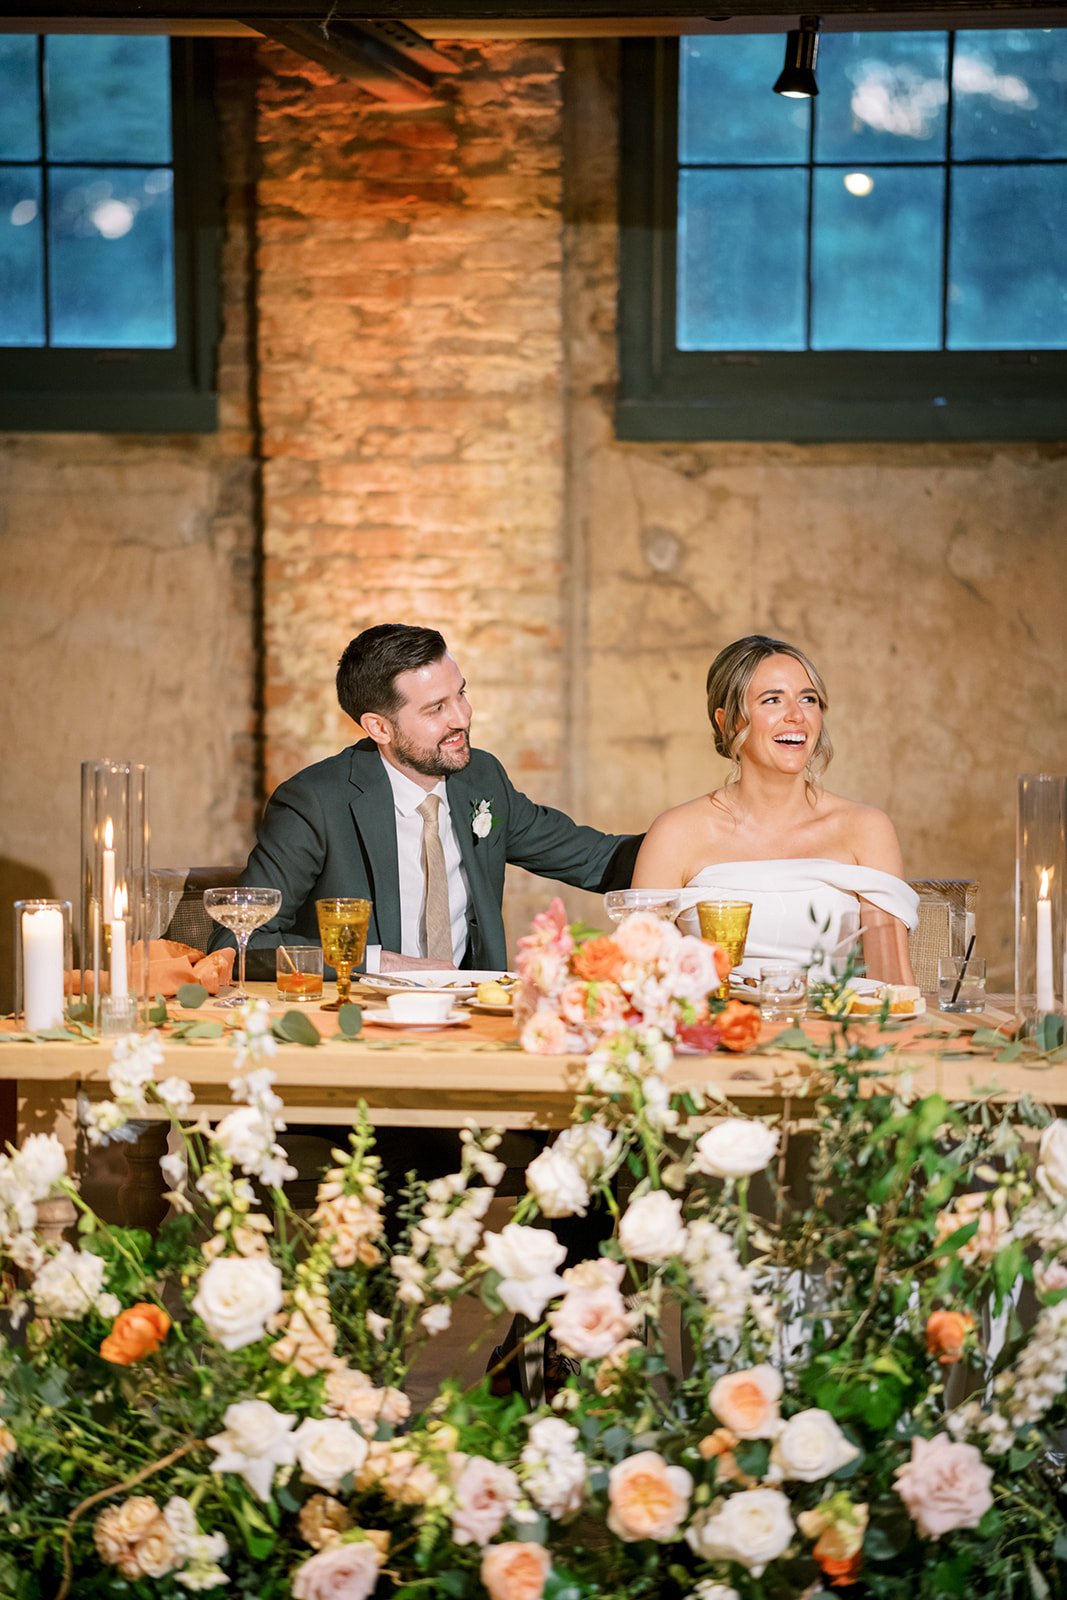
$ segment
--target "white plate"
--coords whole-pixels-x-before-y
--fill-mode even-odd
[[[361,987],[385,996],[421,988],[431,992],[447,992],[458,998],[473,996],[479,984],[503,979],[512,975],[501,971],[492,971],[443,969],[419,971],[403,974],[364,974],[357,979]],[[397,981],[399,977],[406,981]]]
[[[455,1012],[442,1021],[403,1020],[396,1018],[387,1008],[363,1008],[363,1022],[405,1029],[429,1030],[461,1025],[470,1025],[470,1019],[466,1014]]]

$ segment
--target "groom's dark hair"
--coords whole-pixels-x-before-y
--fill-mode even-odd
[[[405,702],[394,681],[400,673],[421,668],[439,661],[447,652],[445,640],[436,629],[392,623],[378,625],[363,631],[347,645],[338,664],[336,683],[338,699],[343,710],[357,723],[366,712],[374,712],[387,717],[393,716]]]

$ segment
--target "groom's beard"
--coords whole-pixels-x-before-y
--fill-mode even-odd
[[[413,771],[432,778],[447,778],[450,774],[461,770],[469,764],[471,754],[468,730],[449,730],[449,738],[462,731],[462,741],[446,746],[441,744],[431,747],[420,746],[404,739],[393,726],[393,749],[396,760]]]

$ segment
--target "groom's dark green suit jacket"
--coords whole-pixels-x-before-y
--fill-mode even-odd
[[[283,899],[279,915],[251,937],[248,958],[250,977],[273,977],[274,949],[280,943],[319,943],[315,900],[328,897],[369,897],[374,908],[367,942],[392,950],[401,948],[401,911],[393,792],[375,743],[368,739],[306,769],[280,785],[268,803],[255,845],[240,880],[243,885],[280,888]],[[489,753],[474,748],[468,766],[446,778],[449,808],[469,883],[469,939],[465,966],[501,970],[508,964],[501,906],[507,862],[543,876],[596,892],[629,886],[641,836],[607,834],[576,824],[562,812],[535,803],[513,787],[501,763]],[[473,812],[485,800],[496,823],[484,839],[474,835]],[[212,948],[233,941],[218,928]]]

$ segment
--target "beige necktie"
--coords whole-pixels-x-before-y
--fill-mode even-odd
[[[451,965],[453,960],[453,953],[447,873],[438,820],[440,796],[430,793],[417,809],[423,820],[422,856],[425,879],[425,940],[427,957]]]

